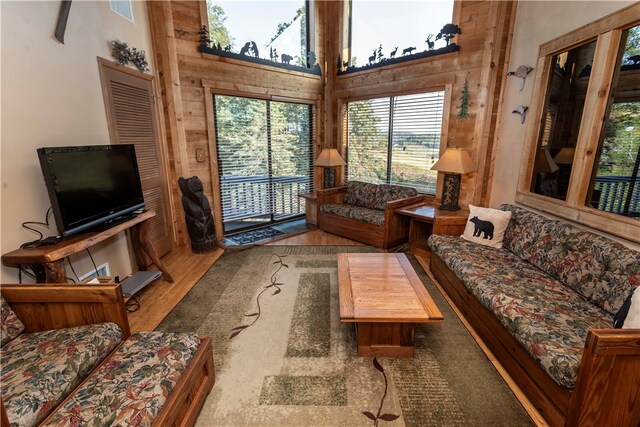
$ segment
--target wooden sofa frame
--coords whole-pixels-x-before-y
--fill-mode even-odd
[[[326,204],[343,204],[347,187],[342,186],[329,189],[317,191],[317,210],[318,226],[321,230],[384,249],[389,249],[404,243],[408,240],[409,226],[410,221],[408,217],[395,214],[393,210],[423,201],[423,196],[416,196],[408,198],[395,200],[387,203],[385,211],[385,222],[383,227],[348,218],[332,215],[321,211],[321,205]]]
[[[87,377],[78,387],[82,386],[96,370],[100,368],[131,334],[121,289],[119,284],[90,285],[50,284],[37,284],[33,285],[1,285],[1,294],[24,325],[26,333],[106,322],[113,322],[121,328],[124,341],[112,351]],[[182,375],[153,424],[159,426],[190,426],[194,425],[206,397],[213,386],[215,377],[211,341],[209,337],[202,337],[200,345],[190,364]],[[8,416],[0,398],[0,417],[1,425],[9,425]],[[73,392],[58,406],[62,406],[72,397]]]
[[[484,307],[440,257],[433,253],[430,260],[430,270],[456,306],[462,313],[494,355],[509,373],[512,378],[551,426],[563,426],[640,425],[640,329],[595,329],[589,331],[579,369],[576,387],[572,390],[559,386],[504,327],[491,311]]]

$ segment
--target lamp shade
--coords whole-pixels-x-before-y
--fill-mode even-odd
[[[466,150],[458,148],[447,148],[440,158],[431,168],[433,170],[463,174],[475,171],[475,166]]]
[[[323,149],[317,159],[316,158],[315,166],[331,167],[338,166],[342,166],[346,165],[345,161],[342,158],[336,148],[332,148],[330,149]]]
[[[539,149],[536,157],[535,168],[537,172],[549,173],[553,173],[559,170],[559,166],[556,164],[549,151],[549,146],[547,145]]]
[[[556,164],[572,164],[575,153],[575,147],[563,147],[554,158],[553,160],[554,160]]]

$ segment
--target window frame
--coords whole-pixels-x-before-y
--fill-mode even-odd
[[[536,69],[536,74],[532,94],[539,94],[531,101],[530,118],[526,129],[524,150],[515,201],[519,203],[593,228],[640,244],[640,221],[597,209],[587,205],[585,200],[588,193],[601,135],[604,125],[618,59],[619,48],[623,31],[640,24],[640,4],[634,4],[544,44],[540,46]],[[551,75],[551,60],[554,55],[594,40],[596,45],[591,76],[587,89],[583,114],[576,143],[573,167],[565,201],[534,193],[530,190],[532,184],[536,150],[544,118],[544,105]]]
[[[452,84],[445,84],[411,90],[386,92],[342,98],[337,100],[337,110],[339,113],[339,119],[337,123],[339,139],[338,142],[338,150],[345,161],[347,161],[348,127],[348,103],[356,101],[362,101],[380,98],[401,96],[406,95],[412,95],[431,92],[444,92],[444,100],[442,114],[442,124],[440,138],[439,156],[442,156],[448,145],[448,133],[451,108]],[[425,197],[433,197],[440,201],[442,193],[444,172],[437,172],[436,191],[434,195],[423,193]],[[341,175],[344,179],[346,185],[348,174],[348,164],[341,168]]]

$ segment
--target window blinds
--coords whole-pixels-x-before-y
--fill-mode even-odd
[[[347,166],[348,179],[377,183],[385,183],[412,186],[422,193],[435,194],[436,188],[437,172],[429,170],[439,158],[444,102],[444,91],[425,93],[349,102],[347,108]]]
[[[226,230],[231,227],[235,229],[280,220],[304,213],[304,201],[297,194],[313,191],[313,125],[311,105],[271,101],[239,97],[216,95],[214,99],[216,135],[223,220]]]

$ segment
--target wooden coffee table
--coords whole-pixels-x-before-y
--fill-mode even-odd
[[[340,321],[356,323],[359,356],[402,357],[413,357],[415,323],[443,322],[442,314],[418,277],[405,255],[401,253],[383,253],[381,254],[338,254],[338,272],[340,315]]]

